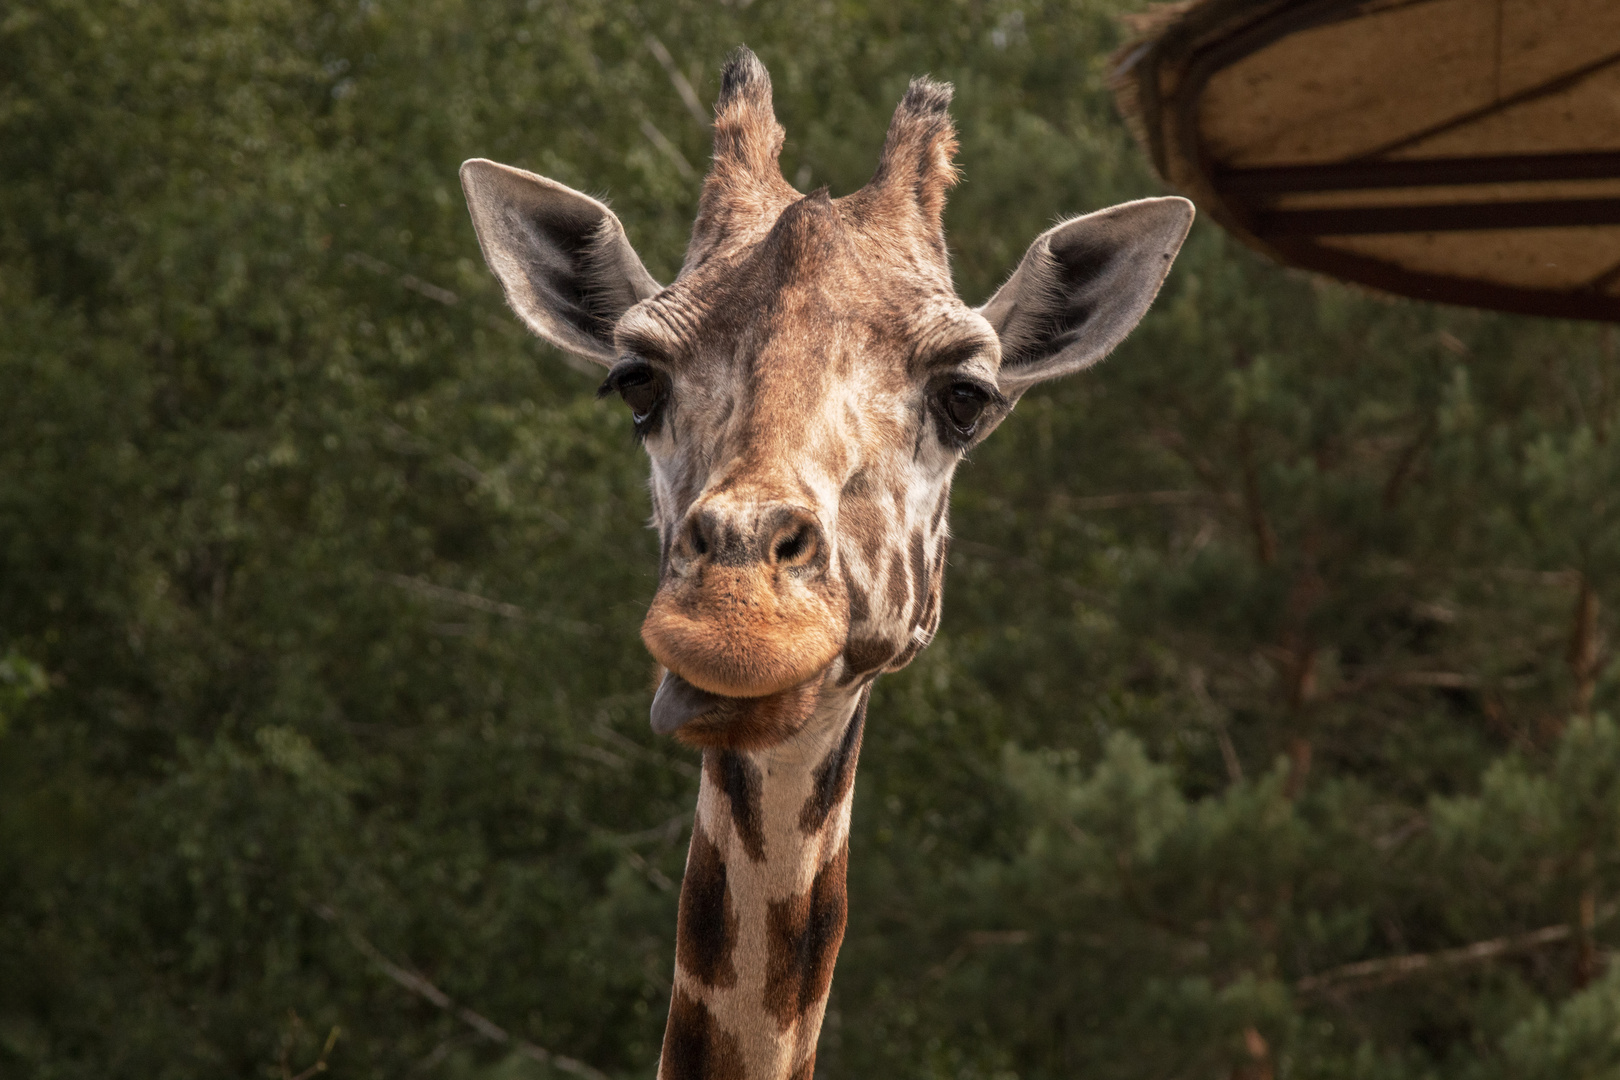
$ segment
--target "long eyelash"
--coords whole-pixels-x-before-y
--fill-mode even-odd
[[[971,433],[965,438],[958,434],[947,417],[940,413],[938,404],[931,404],[930,409],[936,418],[938,436],[942,442],[957,447],[965,455],[968,446],[975,436]],[[993,385],[982,382],[975,378],[956,378],[945,384],[946,389],[953,383],[962,383],[972,386],[984,395],[983,410],[1006,409],[1008,400]],[[930,396],[937,402],[940,389],[930,391]],[[978,428],[979,420],[975,420],[974,433]],[[919,428],[919,450],[921,436]]]
[[[986,392],[986,407],[1005,408],[1008,403],[1006,398],[993,386],[985,384],[977,384],[982,391]]]
[[[951,382],[962,382],[973,386],[984,394],[985,408],[1005,409],[1009,402],[994,385],[980,381],[976,378],[960,378],[951,380]]]
[[[627,372],[640,368],[650,368],[646,361],[635,355],[631,355],[623,358],[614,364],[607,376],[598,388],[595,395],[598,400],[610,395],[619,391],[622,378]]]
[[[621,391],[624,376],[633,372],[650,370],[651,366],[638,357],[629,357],[615,365],[598,389],[595,396],[599,400]],[[665,420],[664,414],[668,406],[661,402],[640,422],[632,421],[632,437],[638,443],[643,443]]]

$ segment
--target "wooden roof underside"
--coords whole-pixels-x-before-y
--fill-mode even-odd
[[[1114,58],[1119,104],[1165,180],[1250,244],[1285,262],[1407,296],[1534,314],[1620,321],[1620,0],[1205,0],[1167,6],[1142,21],[1143,35]]]

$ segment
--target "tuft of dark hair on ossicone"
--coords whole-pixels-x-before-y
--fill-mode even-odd
[[[768,103],[771,95],[771,80],[767,70],[755,54],[745,46],[739,46],[728,57],[721,74],[721,86],[715,107],[717,113],[724,113],[735,103],[742,99],[756,104],[761,97]]]
[[[899,111],[918,116],[945,116],[953,98],[954,88],[950,83],[939,82],[925,76],[912,79],[900,104]]]
[[[958,177],[952,161],[956,146],[955,131],[948,109],[953,96],[953,86],[925,77],[913,78],[891,121],[877,169],[867,187],[854,198],[867,205],[905,206],[916,213],[920,226],[935,247],[943,254],[942,218],[946,192]]]

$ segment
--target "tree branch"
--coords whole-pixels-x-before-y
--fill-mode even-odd
[[[313,905],[313,909],[319,917],[342,928],[353,945],[379,970],[401,986],[461,1020],[483,1037],[491,1041],[508,1045],[533,1060],[590,1080],[610,1080],[605,1073],[572,1057],[555,1053],[510,1033],[471,1008],[457,1003],[423,976],[395,964],[357,930],[347,925],[334,909],[325,905]]]
[[[1598,623],[1600,602],[1589,577],[1583,573],[1579,577],[1579,586],[1567,656],[1567,661],[1575,682],[1574,713],[1583,714],[1589,710],[1598,675],[1603,642]]]
[[[1179,431],[1166,427],[1155,427],[1152,433],[1153,438],[1161,445],[1183,461],[1211,490],[1223,502],[1231,501],[1219,473],[1212,464],[1192,451]]]
[[[570,633],[581,634],[595,633],[596,627],[589,624],[559,618],[543,612],[531,612],[514,604],[490,599],[476,594],[445,586],[407,575],[388,572],[378,572],[378,578],[403,589],[431,599],[514,620],[539,622]]]
[[[1523,934],[1506,936],[1474,943],[1456,948],[1355,962],[1302,978],[1294,984],[1296,994],[1307,995],[1330,991],[1342,993],[1374,989],[1417,975],[1492,961],[1499,957],[1532,950],[1571,939],[1576,930],[1568,924],[1559,924]],[[1609,905],[1593,919],[1593,926],[1615,914],[1616,905]]]
[[[648,34],[645,40],[648,47],[670,80],[686,108],[700,127],[706,129],[710,126],[710,119],[691,84],[680,70],[668,49],[655,35]]]
[[[1257,468],[1253,461],[1252,440],[1249,427],[1246,422],[1239,428],[1239,449],[1243,472],[1243,499],[1250,526],[1255,536],[1256,554],[1262,563],[1268,565],[1275,561],[1277,553],[1277,540],[1264,508],[1260,494]]]
[[[673,142],[647,117],[641,117],[640,128],[645,137],[673,164],[679,174],[688,181],[697,179],[697,173]]]
[[[403,287],[447,306],[455,306],[460,298],[452,291],[425,281],[409,273],[405,273],[396,278],[397,283]],[[354,251],[345,255],[345,261],[381,276],[394,277],[396,268],[383,261],[362,252]]]
[[[1398,456],[1383,489],[1382,504],[1385,510],[1393,509],[1399,501],[1403,489],[1421,454],[1427,447],[1435,433],[1436,424],[1432,414],[1424,422],[1419,432]]]
[[[1157,491],[1112,493],[1087,496],[1055,495],[1052,500],[1054,506],[1063,509],[1079,511],[1096,511],[1151,506],[1205,505],[1222,502],[1220,497],[1208,492],[1188,490],[1161,490]]]

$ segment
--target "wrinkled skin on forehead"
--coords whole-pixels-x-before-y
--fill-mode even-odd
[[[624,397],[651,461],[653,517],[660,536],[659,586],[642,629],[648,649],[667,670],[652,709],[653,728],[700,746],[752,750],[780,745],[813,724],[840,725],[875,675],[904,666],[932,637],[940,619],[950,480],[956,465],[1036,382],[1084,369],[1102,358],[1127,334],[1150,304],[1191,221],[1191,205],[1180,199],[1143,199],[1065,222],[1038,237],[1006,284],[982,308],[970,309],[953,292],[942,225],[945,196],[955,177],[949,86],[916,79],[897,110],[871,183],[843,199],[794,191],[776,165],[784,134],[772,111],[769,76],[744,49],[725,68],[715,122],[715,154],[680,277],[665,289],[646,273],[613,214],[601,203],[544,178],[482,160],[466,162],[461,176],[481,245],[513,308],[536,333],[609,369],[603,391]]]
[[[883,221],[864,220],[847,205],[818,193],[790,203],[763,239],[692,268],[673,286],[629,311],[615,329],[623,366],[646,363],[667,383],[663,407],[643,436],[652,464],[653,515],[661,537],[660,589],[643,633],[656,658],[695,686],[724,695],[769,698],[813,681],[835,696],[855,692],[863,680],[905,664],[931,637],[939,620],[949,482],[966,442],[930,409],[930,392],[959,380],[985,389],[987,412],[977,423],[987,430],[999,409],[993,400],[1000,345],[990,325],[957,298],[940,266],[916,261],[908,247],[885,242]],[[785,736],[806,718],[799,709],[755,705],[746,725],[737,714],[690,726],[683,735],[694,742],[748,728],[748,740]],[[798,529],[810,535],[800,559],[725,558],[718,549]],[[718,534],[705,555],[693,551],[700,517]],[[774,669],[759,663],[761,653],[781,660]]]

